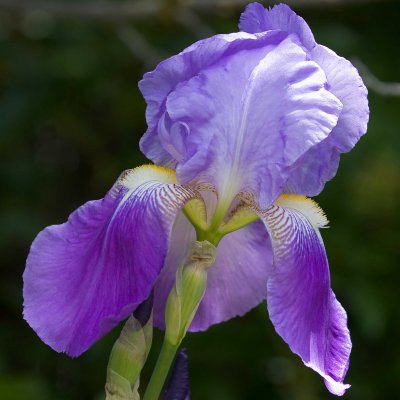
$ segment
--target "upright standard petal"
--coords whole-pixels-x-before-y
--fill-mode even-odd
[[[318,229],[327,222],[322,212],[314,202],[302,196],[289,195],[281,198],[270,208],[260,213],[271,238],[274,254],[274,267],[267,284],[267,298],[269,314],[277,332],[288,344],[293,352],[299,355],[305,364],[319,373],[325,380],[326,387],[334,394],[342,396],[349,385],[342,383],[348,368],[351,345],[346,313],[330,288],[330,280],[328,263],[323,243]]]
[[[171,127],[185,124],[187,133],[185,139],[186,155],[177,165],[177,176],[182,183],[198,180],[214,184],[221,198],[231,200],[240,191],[250,192],[256,195],[262,208],[271,204],[283,190],[289,169],[306,151],[327,137],[337,122],[342,106],[341,102],[326,89],[326,77],[316,63],[309,61],[303,49],[289,38],[282,41],[279,45],[267,46],[261,50],[247,50],[234,54],[176,88],[167,98],[166,111]]]
[[[327,138],[312,148],[300,158],[294,166],[287,184],[287,189],[294,193],[301,193],[308,196],[315,196],[321,192],[326,182],[334,177],[338,167],[340,154],[350,151],[366,132],[369,115],[369,111],[367,95],[367,90],[355,67],[347,60],[339,56],[331,50],[321,45],[317,45],[310,53],[311,58],[323,69],[327,77],[330,92],[334,94],[344,105],[337,124]]]
[[[339,117],[337,124],[327,138],[309,149],[303,156],[299,158],[293,167],[284,191],[313,196],[319,194],[327,181],[333,178],[336,173],[339,164],[340,154],[351,150],[360,138],[366,132],[369,115],[367,96],[367,90],[354,66],[347,60],[337,55],[327,48],[316,43],[309,27],[306,22],[286,5],[282,4],[277,5],[268,10],[258,3],[250,3],[240,18],[240,29],[245,32],[252,33],[276,30],[285,32],[297,38],[306,51],[309,59],[317,63],[324,72],[327,79],[326,88],[342,102],[343,108]]]
[[[163,266],[169,244],[171,230],[177,213],[187,201],[197,197],[196,192],[177,184],[174,172],[156,166],[145,166],[124,172],[104,199],[88,202],[71,214],[66,223],[49,227],[40,232],[32,245],[24,274],[24,317],[42,340],[56,350],[74,356],[79,355],[104,334],[125,318],[143,301],[147,298]]]
[[[216,262],[208,271],[207,288],[205,294],[191,325],[188,331],[200,331],[205,330],[210,326],[246,313],[256,306],[266,298],[266,281],[272,265],[272,253],[267,233],[262,223],[258,221],[238,231],[226,235],[218,245]],[[155,287],[154,320],[156,326],[163,329],[165,325],[164,319],[166,300],[174,282],[177,268],[185,257],[190,242],[195,240],[195,233],[193,228],[182,214],[177,217],[173,231],[171,245],[165,266],[159,278]]]
[[[313,48],[316,44],[314,37],[308,25],[303,18],[299,16],[285,4],[279,4],[269,9],[264,8],[264,6],[257,2],[249,4],[241,15],[239,25],[239,30],[250,33],[255,33],[273,30],[283,31],[297,36],[300,42],[305,48],[309,49]]]
[[[177,149],[173,148],[181,142],[180,138],[176,139],[174,135],[184,136],[187,130],[184,124],[172,125],[168,119],[164,117],[167,97],[172,92],[180,85],[198,74],[202,71],[211,67],[220,60],[242,50],[251,50],[278,43],[285,38],[286,34],[277,32],[273,32],[262,35],[254,35],[243,32],[217,35],[197,42],[178,54],[160,63],[155,70],[144,75],[143,80],[139,82],[139,87],[147,103],[146,117],[148,128],[140,142],[140,146],[143,153],[156,164],[167,166],[176,165],[177,160],[185,156],[185,147],[179,144]]]

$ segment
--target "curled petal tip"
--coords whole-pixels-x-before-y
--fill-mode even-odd
[[[345,384],[341,382],[335,381],[333,378],[329,377],[325,377],[324,381],[327,388],[332,394],[339,396],[343,396],[345,393],[351,386],[350,384]]]

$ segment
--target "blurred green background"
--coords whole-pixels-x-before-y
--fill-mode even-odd
[[[40,341],[22,318],[22,274],[30,243],[44,226],[65,221],[70,212],[87,200],[102,197],[123,169],[141,164],[144,160],[137,143],[146,128],[144,116],[145,105],[137,87],[138,80],[160,60],[179,51],[197,39],[216,33],[235,32],[244,1],[190,2],[190,7],[184,7],[185,2],[119,1],[75,2],[61,3],[49,0],[48,8],[36,8],[25,2],[0,0],[0,313],[0,400],[102,399],[108,354],[120,328],[116,329],[77,360],[55,353]],[[350,154],[343,156],[338,174],[317,199],[331,221],[331,229],[322,231],[331,265],[333,288],[347,311],[354,346],[347,381],[353,385],[346,396],[348,400],[399,399],[400,365],[399,261],[400,255],[400,95],[398,86],[383,84],[377,81],[400,81],[400,2],[339,1],[304,1],[290,3],[309,23],[318,41],[360,64],[370,87],[371,116],[368,133]],[[214,327],[203,333],[190,335],[185,342],[189,355],[193,399],[227,400],[272,399],[314,400],[331,398],[318,375],[305,367],[276,334],[267,316],[264,304],[245,316]],[[142,380],[145,384],[160,345],[161,333],[157,332],[154,347]]]

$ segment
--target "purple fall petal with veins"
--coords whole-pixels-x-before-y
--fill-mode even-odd
[[[316,206],[308,199],[294,201],[290,198],[280,206],[275,205],[259,214],[270,234],[274,255],[274,267],[267,284],[267,299],[269,315],[276,330],[288,344],[293,352],[299,355],[305,364],[322,375],[329,390],[336,395],[342,395],[350,385],[342,384],[348,368],[351,345],[346,313],[336,298],[330,287],[329,267],[323,243],[317,228],[324,223],[323,218]],[[313,211],[307,216],[307,210]]]
[[[132,312],[142,302],[147,298],[163,266],[169,244],[170,234],[176,214],[186,201],[197,196],[194,192],[174,183],[169,173],[152,171],[155,167],[143,167],[122,175],[104,199],[87,203],[71,214],[66,224],[49,226],[39,234],[32,245],[24,274],[24,317],[45,343],[57,351],[76,356],[80,354]],[[153,180],[143,181],[140,173]]]

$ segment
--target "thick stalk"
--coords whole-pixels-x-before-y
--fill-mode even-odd
[[[160,395],[169,371],[176,353],[180,345],[173,346],[165,340],[164,341],[156,365],[144,395],[143,400],[158,400]]]

